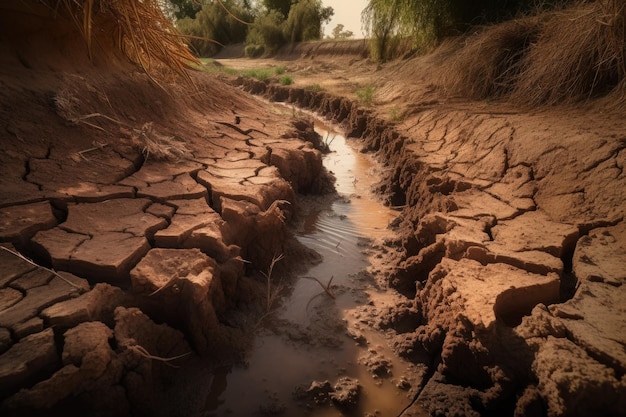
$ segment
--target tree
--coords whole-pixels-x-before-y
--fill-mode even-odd
[[[299,42],[320,39],[322,35],[322,24],[329,21],[335,11],[330,7],[322,7],[321,0],[301,0],[295,4],[291,8],[283,29],[284,37],[290,42]]]
[[[332,38],[335,39],[346,39],[350,38],[354,36],[354,33],[351,31],[344,31],[344,27],[346,27],[342,24],[337,24],[335,28],[332,31]]]
[[[193,37],[190,41],[191,45],[200,56],[209,56],[217,53],[222,45],[243,42],[246,38],[248,27],[244,22],[253,20],[252,12],[245,7],[246,3],[238,0],[223,0],[206,2],[193,18],[187,17],[180,19],[175,23],[182,33]]]
[[[285,39],[283,35],[282,26],[284,21],[284,17],[278,10],[271,10],[266,13],[258,16],[249,31],[246,40],[246,56],[255,57],[265,52],[274,52],[281,46],[285,44]]]
[[[263,3],[267,10],[270,11],[274,10],[279,12],[283,15],[283,19],[287,18],[291,9],[292,5],[292,0],[263,0]]]
[[[194,19],[197,13],[202,9],[202,5],[200,1],[196,0],[167,0],[162,2],[162,7],[169,12],[167,14],[173,14],[176,19],[190,18]]]

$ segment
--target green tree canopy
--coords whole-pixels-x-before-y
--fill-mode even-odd
[[[263,0],[263,4],[269,12],[270,11],[274,10],[279,12],[283,15],[283,19],[288,16],[292,6],[292,0]]]
[[[286,39],[290,42],[299,42],[320,39],[322,35],[322,24],[329,21],[335,11],[330,7],[322,7],[321,0],[301,0],[291,7],[287,20],[285,21],[283,31]]]
[[[337,24],[335,28],[332,31],[332,39],[346,39],[350,38],[354,36],[353,32],[348,30],[344,30],[345,26],[342,24]]]
[[[195,51],[201,56],[209,56],[217,53],[222,45],[244,42],[246,38],[248,28],[246,24],[241,22],[252,21],[254,17],[251,10],[245,7],[247,2],[236,0],[221,0],[221,5],[219,1],[206,1],[196,14],[195,18],[187,17],[177,20],[177,27],[183,33],[193,37],[190,42]]]

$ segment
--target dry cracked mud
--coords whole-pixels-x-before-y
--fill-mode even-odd
[[[0,333],[0,405],[3,415],[45,415],[51,410],[86,415],[183,415],[196,405],[172,385],[181,378],[171,363],[192,374],[199,354],[220,361],[246,347],[246,330],[224,323],[225,311],[253,309],[260,284],[250,276],[268,269],[279,252],[301,264],[311,256],[292,239],[288,221],[298,209],[298,194],[327,191],[328,180],[310,120],[294,119],[292,110],[269,106],[248,93],[310,109],[342,127],[364,152],[373,152],[388,171],[376,188],[400,213],[391,226],[395,236],[375,246],[369,272],[398,297],[394,305],[364,305],[358,313],[361,325],[383,331],[396,354],[421,365],[414,397],[401,415],[544,415],[551,416],[623,415],[626,408],[626,326],[625,121],[620,115],[594,110],[594,106],[521,111],[500,103],[474,103],[447,97],[429,81],[433,63],[419,57],[378,67],[362,58],[360,46],[338,57],[300,48],[272,61],[253,61],[254,66],[284,64],[298,81],[293,86],[195,73],[193,87],[172,81],[160,88],[125,64],[112,68],[87,62],[80,40],[69,38],[70,54],[35,30],[25,42],[10,32],[3,41],[0,172]],[[343,380],[334,385],[321,381],[304,392],[348,408],[359,399],[358,381]],[[373,109],[352,97],[354,83],[376,85]],[[374,372],[385,374],[385,359],[374,354],[361,360]],[[161,160],[149,143],[178,152],[174,161]],[[386,114],[393,105],[405,109],[402,121],[390,121]],[[304,88],[319,81],[323,91]]]

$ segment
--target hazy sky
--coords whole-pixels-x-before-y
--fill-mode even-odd
[[[364,8],[368,4],[368,0],[322,0],[323,5],[332,7],[334,10],[334,15],[331,21],[324,29],[325,35],[330,35],[337,24],[342,24],[345,26],[344,30],[349,30],[353,32],[356,38],[363,38],[364,34],[361,28],[361,13]]]

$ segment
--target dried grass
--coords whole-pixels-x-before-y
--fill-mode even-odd
[[[154,127],[152,122],[148,122],[143,125],[141,129],[132,129],[131,138],[133,145],[141,151],[146,159],[152,158],[156,160],[168,160],[172,161],[187,160],[193,160],[193,153],[187,148],[184,142],[172,136],[164,135],[158,132]]]
[[[514,102],[532,105],[552,105],[562,103],[572,103],[607,95],[612,97],[614,105],[623,106],[626,102],[626,3],[621,0],[599,0],[591,3],[583,2],[569,8],[533,17],[527,17],[487,28],[480,33],[469,37],[464,45],[443,64],[445,69],[438,80],[449,92],[477,99],[505,97]]]
[[[155,81],[161,70],[166,68],[190,81],[187,70],[199,64],[196,57],[191,53],[183,41],[183,37],[163,14],[156,0],[131,1],[125,0],[41,0],[54,10],[62,9],[67,12],[86,41],[90,56],[94,53],[95,32],[100,36],[114,36],[115,47],[120,51],[132,62],[136,64]]]
[[[525,57],[522,66],[524,67],[512,96],[513,100],[530,104],[555,104],[565,102],[575,102],[607,94],[621,84],[623,86],[626,74],[626,4],[621,0],[600,0],[590,4],[585,4],[555,13],[549,24],[544,25],[542,32],[536,42]]]
[[[532,17],[507,22],[484,29],[468,38],[463,46],[454,54],[454,58],[444,64],[439,80],[450,92],[475,99],[503,96],[512,90],[520,71],[519,63],[531,44],[536,40],[540,27],[540,18]]]

